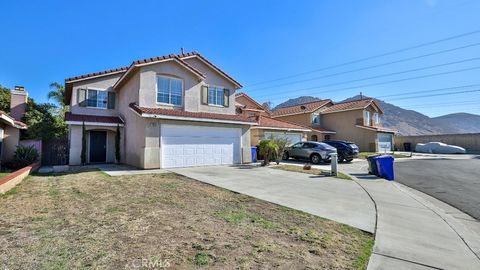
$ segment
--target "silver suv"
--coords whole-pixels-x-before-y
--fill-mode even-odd
[[[337,152],[336,148],[324,143],[309,141],[305,142],[300,142],[286,148],[283,155],[283,159],[287,161],[290,157],[297,159],[306,159],[310,160],[314,164],[318,164],[322,161],[329,163],[331,159],[331,154]]]

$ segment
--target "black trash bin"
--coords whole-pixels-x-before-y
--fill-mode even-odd
[[[377,157],[381,156],[379,155],[370,155],[372,156],[367,156],[367,162],[368,160],[369,169],[368,167],[369,174],[377,175],[378,176],[379,174],[376,159],[377,161]]]
[[[411,152],[411,143],[405,143],[403,144],[404,148],[404,151]]]

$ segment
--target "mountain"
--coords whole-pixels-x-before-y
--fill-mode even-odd
[[[273,110],[296,105],[303,104],[315,101],[321,100],[321,99],[316,97],[310,96],[301,96],[301,97],[290,99],[276,106]]]
[[[435,124],[442,126],[448,126],[454,129],[458,133],[471,133],[475,132],[480,133],[480,115],[471,114],[467,113],[453,113],[455,114],[450,114],[433,118],[432,119]]]
[[[432,118],[413,110],[408,110],[383,101],[382,100],[374,99],[377,101],[384,112],[382,119],[383,126],[391,129],[398,130],[400,135],[420,135],[437,134],[460,133],[469,133],[480,132],[480,115],[477,115],[465,113],[458,113]],[[297,105],[321,99],[309,96],[303,96],[295,99],[290,99],[283,103],[279,104],[276,108]],[[358,95],[347,99],[340,102],[356,100],[362,98]]]

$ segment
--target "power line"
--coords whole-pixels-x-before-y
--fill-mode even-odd
[[[477,90],[470,90],[454,92],[443,93],[426,95],[422,95],[407,97],[398,98],[394,99],[390,99],[386,100],[386,101],[411,99],[417,98],[421,98],[437,96],[452,95],[459,94],[476,92],[480,92],[480,89],[475,89]]]
[[[246,87],[263,84],[271,82],[283,80],[287,79],[301,76],[313,73],[327,70],[335,68],[349,65],[370,60],[382,57],[420,48],[432,45],[439,43],[456,39],[480,33],[480,30],[473,31],[445,38],[429,42],[423,43],[409,47],[388,52],[368,57],[362,58],[355,60],[346,62],[317,69],[305,72],[295,74],[274,79],[259,82],[248,85]]]
[[[377,78],[384,77],[406,73],[416,71],[429,69],[444,66],[456,64],[466,62],[480,60],[480,57],[478,57],[442,64],[410,70],[380,75],[370,77],[347,81],[336,83],[328,84],[305,88],[293,90],[295,92],[324,88],[332,86],[345,84]],[[344,88],[328,89],[330,90],[315,92],[318,93],[324,93],[336,91],[341,91],[364,87],[375,86],[393,83],[424,78],[450,74],[455,73],[472,70],[480,68],[480,66],[475,66],[477,67],[463,69],[444,72],[430,74],[412,77],[381,82],[354,86]],[[280,94],[293,92],[291,91],[283,91],[275,92],[275,94]],[[270,95],[261,95],[257,97],[264,97]]]
[[[480,43],[474,43],[467,45],[450,49],[443,50],[435,52],[407,58],[402,59],[385,63],[373,65],[365,67],[350,70],[346,71],[329,74],[317,77],[301,80],[270,86],[252,89],[246,90],[250,92],[278,87],[295,84],[305,82],[317,80],[346,74],[376,68],[413,60],[431,56],[454,51],[468,48],[480,45]]]
[[[376,96],[376,98],[381,98],[397,96],[401,96],[405,95],[422,93],[435,92],[447,90],[458,89],[471,87],[480,86],[480,84],[471,84],[469,85],[458,86],[452,87],[438,88],[434,89],[424,90],[415,91],[407,92],[403,92],[399,94],[395,94],[379,96]]]
[[[480,69],[480,65],[475,67],[469,68],[451,71],[447,72],[443,72],[425,75],[406,78],[402,79],[386,81],[377,83],[366,84],[343,88],[331,89],[326,91],[322,91],[314,93],[315,94],[323,93],[334,92],[349,90],[365,87],[383,85],[387,84],[400,82],[418,79],[426,78],[444,75],[457,73],[479,69]],[[281,97],[282,99],[285,98],[290,98],[295,96],[290,96],[292,97]],[[274,100],[278,100],[281,98],[276,98],[278,99],[271,99]]]

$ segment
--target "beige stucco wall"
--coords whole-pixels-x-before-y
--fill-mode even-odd
[[[18,146],[20,137],[20,130],[16,128],[12,127],[8,125],[4,125],[3,130],[4,128],[4,135],[2,147],[1,160],[2,162],[6,161],[10,161],[13,159],[16,148]]]
[[[411,143],[412,150],[414,150],[417,143],[438,142],[442,142],[448,144],[460,146],[464,148],[470,152],[480,152],[480,133],[473,133],[471,134],[457,134],[435,135],[406,136],[395,136],[395,144],[398,149],[404,150],[404,143]]]
[[[69,160],[69,165],[81,165],[81,159],[82,137],[82,125],[69,125],[69,139],[70,143]],[[88,131],[93,130],[107,131],[107,136],[106,163],[115,163],[115,137],[116,127],[106,127],[92,126],[86,125],[85,129],[87,130],[87,149],[86,153],[87,163],[89,163],[89,158],[90,140]],[[122,144],[120,150],[122,154],[124,151]]]
[[[173,108],[182,109],[193,112],[208,112],[226,114],[235,114],[235,106],[234,102],[235,96],[235,91],[231,83],[224,80],[218,75],[210,71],[206,72],[207,78],[205,81],[200,80],[197,76],[178,63],[170,61],[141,67],[139,71],[140,75],[139,106],[146,107]],[[157,77],[161,75],[173,77],[183,81],[184,100],[182,106],[175,106],[157,103]],[[201,85],[214,85],[229,89],[229,107],[205,105],[201,104]]]
[[[376,151],[377,132],[364,129],[356,127],[358,119],[363,119],[363,110],[354,110],[348,111],[326,114],[322,115],[322,125],[325,129],[336,131],[336,133],[332,138],[340,140],[348,140],[356,143],[359,147],[361,151]]]
[[[118,108],[118,114],[125,122],[124,131],[124,135],[122,138],[122,145],[125,150],[122,154],[122,162],[140,168],[144,165],[145,131],[145,119],[136,114],[129,106],[130,103],[139,103],[140,74],[136,73],[119,89],[117,91],[119,105]]]
[[[115,109],[92,108],[84,107],[80,107],[78,104],[78,100],[77,96],[79,88],[90,88],[100,90],[114,91],[112,87],[118,79],[122,75],[121,73],[107,76],[100,77],[73,83],[71,99],[70,111],[75,114],[99,115],[106,116],[113,116],[117,115],[118,101],[118,96],[116,99]]]

